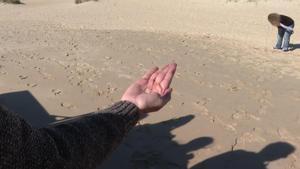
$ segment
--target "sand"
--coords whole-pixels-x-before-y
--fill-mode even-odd
[[[274,11],[292,16],[296,21],[296,29],[291,42],[299,47],[300,33],[297,29],[297,20],[300,20],[299,2],[274,0],[253,2],[229,2],[217,0],[188,1],[180,0],[151,1],[141,0],[103,0],[76,5],[73,0],[53,0],[49,1],[29,0],[22,5],[14,5],[0,4],[0,93],[0,101],[23,116],[35,126],[44,126],[48,123],[101,109],[119,100],[127,86],[149,68],[155,65],[163,65],[175,60],[178,64],[178,68],[173,85],[174,91],[172,100],[164,109],[145,118],[129,135],[124,142],[100,168],[166,169],[171,168],[190,169],[199,169],[205,159],[216,163],[229,160],[236,165],[234,169],[249,166],[254,169],[268,169],[300,168],[300,136],[298,127],[300,123],[300,80],[300,49],[285,53],[272,50],[277,31],[266,22],[267,14]],[[279,156],[264,167],[259,151],[274,142],[281,142],[292,145],[295,149],[287,158],[282,158],[282,149],[274,151]],[[249,164],[235,164],[239,159],[229,155],[238,152]]]

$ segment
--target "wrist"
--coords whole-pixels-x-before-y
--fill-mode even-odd
[[[133,103],[129,101],[125,100],[119,100],[121,101],[117,102],[107,110],[103,110],[103,112],[110,112],[114,114],[118,114],[122,116],[123,116],[123,118],[128,120],[131,121],[136,122],[141,119],[141,110]]]
[[[122,97],[121,100],[121,102],[125,102],[133,105],[138,109],[138,112],[139,116],[143,116],[141,115],[145,113],[142,112],[144,112],[142,108],[140,108],[142,107],[138,105],[135,100]]]

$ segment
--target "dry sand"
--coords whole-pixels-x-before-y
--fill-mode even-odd
[[[276,30],[267,23],[266,18],[267,14],[274,11],[292,16],[296,21],[296,28],[291,42],[295,44],[300,43],[300,31],[298,31],[297,23],[300,19],[299,2],[274,0],[254,2],[228,2],[220,0],[150,0],[102,0],[75,5],[72,0],[53,0],[49,1],[29,0],[23,5],[0,5],[0,93],[7,93],[0,96],[0,101],[18,111],[27,109],[29,114],[24,115],[37,126],[66,117],[71,117],[100,109],[118,100],[128,85],[150,67],[176,61],[179,65],[174,84],[173,99],[167,107],[143,120],[102,168],[164,169],[173,168],[188,169],[200,169],[199,164],[204,160],[216,157],[210,161],[217,162],[223,159],[217,155],[245,150],[241,153],[248,159],[249,152],[257,153],[267,145],[280,141],[293,145],[297,150],[284,159],[278,159],[269,163],[268,169],[300,169],[300,136],[299,132],[300,118],[300,67],[300,49],[285,53],[271,50],[275,40]],[[263,161],[254,160],[252,169],[262,169]],[[32,104],[36,104],[34,108],[27,106]],[[254,159],[261,156],[254,154]],[[253,162],[252,157],[246,162]],[[18,103],[10,104],[17,99]],[[238,159],[230,157],[233,161]]]

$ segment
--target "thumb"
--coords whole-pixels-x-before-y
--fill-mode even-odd
[[[162,97],[164,104],[168,103],[171,99],[171,95],[173,90],[172,88],[168,88],[167,91],[166,89]]]
[[[163,92],[162,97],[166,96],[167,95],[172,93],[173,89],[174,88],[169,88],[167,89]]]

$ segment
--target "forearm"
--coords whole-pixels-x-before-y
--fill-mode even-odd
[[[86,116],[80,119],[71,120],[61,123],[56,124],[52,127],[41,129],[47,131],[50,136],[55,140],[56,144],[60,146],[59,149],[65,153],[61,157],[66,160],[66,168],[76,168],[81,169],[95,168],[95,166],[100,164],[106,157],[122,140],[128,132],[137,122],[139,118],[138,109],[134,104],[127,102],[118,102],[117,104],[103,111]]]
[[[110,108],[100,112],[90,114],[80,118],[76,118],[55,124],[46,128],[38,129],[33,129],[22,120],[17,119],[18,123],[22,122],[22,125],[16,125],[19,127],[15,131],[24,131],[16,136],[21,138],[9,148],[20,149],[21,161],[28,161],[23,164],[27,168],[35,169],[36,168],[44,168],[48,169],[61,168],[92,169],[99,165],[102,161],[121,141],[128,132],[137,122],[139,118],[139,110],[134,104],[127,102],[119,102]],[[2,148],[2,141],[0,154],[3,153]],[[23,125],[27,126],[25,130],[24,130]],[[9,158],[15,158],[13,155]],[[16,162],[16,159],[11,160]],[[15,133],[8,133],[12,135]]]

